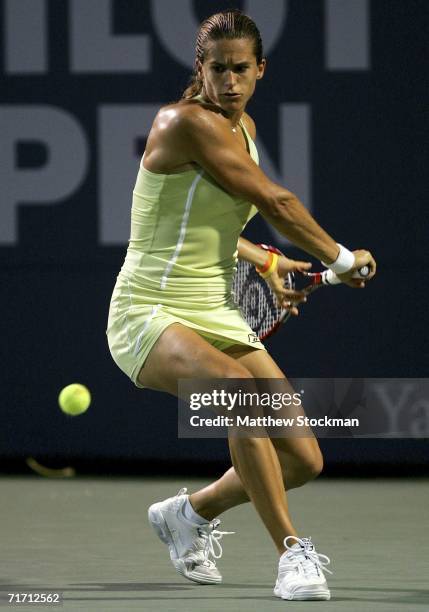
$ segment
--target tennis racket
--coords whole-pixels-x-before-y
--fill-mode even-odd
[[[291,315],[290,310],[282,308],[278,304],[276,296],[266,281],[257,273],[254,265],[243,260],[239,260],[233,282],[232,291],[235,303],[240,309],[245,319],[251,328],[257,335],[262,340],[273,334]],[[294,290],[303,291],[308,295],[321,287],[337,285],[342,282],[332,270],[328,269],[321,272],[309,273],[289,273],[285,278],[285,288]],[[369,275],[369,266],[365,266],[355,273],[355,278],[364,278]],[[261,248],[283,255],[277,248],[269,245],[259,244]]]

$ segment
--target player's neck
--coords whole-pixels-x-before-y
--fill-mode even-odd
[[[234,132],[237,127],[244,112],[244,109],[242,109],[232,112],[227,111],[218,104],[212,101],[203,89],[199,95],[201,100],[207,103],[215,106],[221,111],[222,115],[229,119],[231,123],[231,127]]]

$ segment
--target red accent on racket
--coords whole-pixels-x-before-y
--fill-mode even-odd
[[[239,260],[233,282],[232,290],[235,302],[240,309],[246,321],[262,341],[274,333],[291,315],[290,309],[286,309],[279,306],[275,295],[266,281],[257,273],[254,265],[243,260]],[[308,273],[289,273],[285,278],[285,288],[303,291],[309,295],[319,288],[325,286],[332,286],[342,283],[337,275],[329,269],[320,272]],[[356,278],[365,278],[369,273],[369,269],[366,265],[355,274]],[[278,249],[270,245],[260,244],[260,247],[282,256],[284,254]]]

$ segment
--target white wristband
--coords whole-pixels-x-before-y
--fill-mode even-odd
[[[331,270],[336,274],[342,274],[349,271],[353,267],[355,263],[355,258],[353,253],[343,246],[341,244],[337,243],[340,250],[338,256],[336,260],[330,264],[328,264],[321,262],[324,266],[329,268]]]

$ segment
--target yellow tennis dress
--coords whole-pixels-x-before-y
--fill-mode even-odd
[[[256,206],[229,194],[202,169],[173,174],[161,174],[148,171],[143,165],[143,155],[133,193],[131,220],[131,233],[125,261],[117,278],[110,304],[107,331],[108,343],[113,359],[138,387],[142,387],[137,377],[151,349],[164,330],[173,323],[180,323],[191,328],[220,350],[238,344],[264,349],[263,345],[245,321],[239,309],[235,306],[231,293],[231,286],[237,260],[237,241],[244,227],[257,212]],[[241,121],[240,125],[247,140],[249,153],[255,162],[259,162],[256,146]]]

